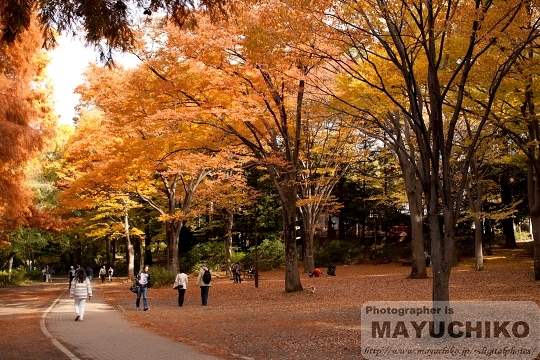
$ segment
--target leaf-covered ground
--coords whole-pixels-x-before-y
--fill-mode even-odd
[[[149,289],[149,312],[135,311],[135,295],[128,290],[130,284],[117,280],[111,284],[97,284],[103,297],[124,311],[125,318],[134,324],[166,337],[193,345],[203,352],[215,354],[224,359],[238,359],[242,356],[259,360],[276,359],[282,360],[305,359],[315,360],[360,359],[360,309],[365,301],[431,300],[431,278],[423,280],[406,280],[410,269],[398,263],[374,265],[368,263],[354,266],[337,266],[337,277],[310,278],[302,273],[302,284],[306,289],[312,285],[317,289],[313,295],[307,290],[290,294],[284,293],[284,271],[263,272],[258,289],[254,288],[253,279],[236,285],[230,279],[214,279],[207,308],[200,305],[200,292],[192,277],[183,308],[177,307],[176,292],[171,288]],[[39,322],[43,313],[62,292],[67,284],[52,284],[34,283],[25,286],[0,289],[1,312],[0,317],[1,359],[60,359],[64,356],[42,333]],[[522,256],[520,250],[499,250],[492,256],[486,257],[485,270],[481,272],[472,271],[472,260],[465,261],[452,270],[451,295],[452,300],[532,300],[540,305],[540,282],[533,281],[533,261]]]
[[[249,280],[237,285],[228,279],[214,279],[207,308],[201,305],[199,288],[194,285],[194,278],[187,291],[184,307],[177,307],[177,292],[171,288],[149,289],[149,312],[135,311],[135,296],[128,291],[128,283],[107,287],[104,294],[108,300],[124,309],[126,319],[154,332],[178,341],[195,344],[205,351],[228,358],[233,354],[259,359],[307,359],[314,360],[361,359],[360,350],[360,309],[365,301],[395,301],[416,300],[429,301],[431,297],[431,269],[428,270],[430,278],[423,280],[411,280],[406,278],[410,270],[399,263],[377,265],[367,264],[338,267],[336,277],[309,278],[305,273],[301,277],[305,291],[297,293],[284,293],[284,271],[279,270],[262,273],[258,289],[254,288],[254,280]],[[451,285],[451,300],[532,300],[540,304],[540,283],[533,280],[533,261],[519,256],[520,250],[500,250],[485,259],[485,271],[477,272],[472,269],[472,261],[465,261],[452,270]],[[314,295],[306,289],[313,285],[316,289]]]

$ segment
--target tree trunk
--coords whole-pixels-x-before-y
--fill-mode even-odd
[[[423,189],[422,184],[416,173],[414,162],[417,158],[414,149],[410,147],[409,154],[405,154],[405,143],[411,143],[410,132],[407,121],[403,121],[403,128],[401,122],[402,118],[399,111],[388,114],[396,131],[394,132],[402,134],[402,128],[405,139],[400,136],[396,138],[396,142],[393,147],[398,157],[406,187],[406,191],[410,212],[411,230],[412,252],[412,263],[411,272],[408,278],[417,279],[422,279],[427,278],[427,273],[424,252],[423,219],[423,208],[422,203]]]
[[[226,238],[225,236],[226,254],[226,276],[231,278],[232,274],[231,270],[232,262],[232,232],[234,221],[234,214],[226,209],[225,208],[222,212],[225,230]]]
[[[138,238],[139,250],[139,269],[143,270],[145,263],[145,252],[144,239],[141,237]]]
[[[345,207],[342,207],[339,212],[338,219],[339,219],[338,228],[338,236],[339,240],[343,240],[342,241],[346,239],[346,231],[345,224],[344,211]],[[338,196],[338,201],[342,203],[343,204],[345,204],[344,194],[344,190],[345,178],[342,176],[339,180],[337,188]]]
[[[534,261],[534,279],[538,281],[540,278],[540,214],[531,214],[532,233],[533,239],[534,245],[533,243],[534,249],[533,257]]]
[[[285,183],[281,188],[282,199],[282,204],[284,239],[286,262],[285,285],[285,292],[291,292],[303,290],[300,280],[297,249],[296,242],[296,199],[297,189],[296,185],[289,185],[294,181],[294,177],[291,179],[284,179]]]
[[[131,243],[129,231],[128,214],[127,208],[124,211],[124,222],[123,222],[125,234],[126,242],[126,253],[128,260],[128,267],[127,276],[130,281],[133,281],[135,277],[134,270],[134,248],[132,243]]]
[[[11,283],[12,273],[13,262],[14,254],[10,254],[8,261],[8,283],[12,284]]]
[[[512,217],[507,218],[502,220],[503,235],[505,235],[505,248],[511,249],[513,248],[517,248],[517,245],[514,232],[514,221]],[[501,176],[500,180],[501,194],[501,201],[503,205],[509,207],[512,203],[512,195],[510,189],[510,182],[508,173],[505,171]]]
[[[415,187],[411,190],[407,187],[407,195],[409,203],[411,225],[412,257],[412,266],[409,278],[416,279],[422,279],[427,278],[426,262],[424,256],[424,240],[423,236],[422,197],[421,184],[419,180],[415,180]]]
[[[144,239],[145,245],[145,254],[144,252],[145,260],[145,264],[150,266],[153,265],[152,253],[151,248],[151,237],[152,239],[151,233],[149,216],[145,216],[145,235]]]
[[[106,240],[106,260],[107,266],[111,266],[111,241],[109,237],[107,237]]]
[[[112,239],[111,241],[112,255],[112,265],[115,270],[116,268],[116,239]]]
[[[484,269],[483,258],[483,248],[482,241],[483,243],[482,234],[483,234],[482,221],[477,215],[474,220],[475,226],[475,271],[481,271]]]
[[[313,271],[315,267],[314,260],[314,239],[315,229],[314,224],[310,224],[304,229],[305,247],[304,270],[305,274]]]
[[[428,215],[431,244],[431,251],[433,282],[433,301],[443,301],[447,302],[450,298],[449,293],[449,281],[451,268],[452,254],[451,250],[452,248],[452,240],[450,236],[450,241],[446,241],[448,236],[453,234],[447,234],[448,229],[445,225],[445,231],[442,239],[440,229],[438,207],[438,197],[432,195],[430,206],[428,206]]]
[[[283,224],[285,248],[286,262],[285,285],[285,292],[291,292],[303,290],[300,280],[298,264],[298,258],[296,242],[296,224],[294,216],[290,216],[290,212],[294,210],[290,208],[283,211]],[[292,207],[293,207],[295,211],[294,202]]]

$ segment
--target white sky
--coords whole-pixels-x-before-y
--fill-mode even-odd
[[[73,119],[75,115],[75,107],[79,100],[79,96],[74,93],[74,89],[83,82],[83,73],[89,62],[97,62],[97,53],[95,53],[93,48],[85,48],[82,43],[75,39],[71,39],[63,37],[59,39],[59,46],[50,53],[51,61],[47,69],[50,78],[54,85],[54,106],[59,117],[58,124],[73,124]],[[137,60],[132,56],[126,55],[118,55],[117,61],[127,67],[135,65]]]

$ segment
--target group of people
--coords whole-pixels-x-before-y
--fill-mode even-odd
[[[200,270],[196,281],[196,285],[200,287],[201,297],[202,306],[207,306],[210,287],[212,286],[212,281],[213,275],[206,263],[203,264]],[[184,303],[185,292],[186,292],[189,283],[188,276],[182,268],[180,270],[176,277],[175,281],[172,288],[178,290],[178,306],[182,307]]]
[[[69,279],[69,289],[71,289],[74,280],[79,270],[84,271],[88,280],[91,281],[93,277],[93,269],[89,266],[85,269],[78,265],[76,269],[72,265],[69,270],[67,275]],[[99,276],[103,284],[108,274],[109,282],[112,282],[112,278],[114,273],[113,267],[109,267],[109,269],[107,272],[105,264],[99,271]]]
[[[336,266],[333,264],[332,264],[328,266],[327,271],[327,275],[330,276],[336,276]],[[312,272],[309,272],[309,277],[320,277],[322,273],[322,272],[319,268],[315,268]]]
[[[143,302],[143,310],[148,311],[148,299],[147,301],[148,290],[151,286],[151,280],[149,272],[148,274],[149,268],[146,264],[142,271],[138,273],[135,279],[135,283],[137,286],[137,294],[135,307],[137,311],[140,310],[140,301],[142,296]],[[206,263],[202,265],[197,278],[196,283],[200,288],[202,305],[207,307],[209,290],[212,285],[212,279],[213,275],[208,267]],[[178,297],[177,301],[179,307],[182,307],[184,303],[185,294],[189,284],[188,276],[182,267],[174,280],[173,289],[178,290]]]
[[[74,299],[74,305],[76,314],[75,321],[84,321],[85,306],[87,301],[91,300],[92,296],[92,290],[91,281],[93,273],[92,269],[88,270],[78,266],[76,270],[72,265],[68,272],[68,276],[70,280],[70,297]],[[145,265],[141,271],[135,276],[135,284],[137,285],[136,310],[140,310],[141,300],[142,297],[143,312],[148,310],[148,291],[151,286],[151,278],[149,272],[149,266]],[[209,290],[212,285],[212,281],[213,275],[205,262],[199,272],[196,283],[200,288],[202,305],[207,306],[208,302]],[[185,294],[189,284],[188,276],[182,268],[177,275],[173,286],[178,292],[178,306],[183,307]],[[111,267],[109,270],[109,280],[111,281],[113,272]],[[105,266],[100,269],[100,278],[104,281],[102,276]]]
[[[52,282],[52,280],[51,275],[54,274],[54,270],[50,270],[49,265],[45,265],[47,266],[43,267],[42,272],[43,278],[43,282]]]

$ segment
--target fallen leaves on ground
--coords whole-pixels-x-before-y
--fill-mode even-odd
[[[284,293],[284,270],[262,272],[258,289],[250,279],[236,285],[231,279],[214,279],[209,295],[208,306],[201,306],[200,291],[191,277],[183,308],[177,306],[177,292],[169,288],[149,289],[149,312],[135,311],[135,295],[129,292],[129,283],[104,286],[102,294],[109,301],[125,310],[126,319],[153,332],[172,339],[197,346],[202,351],[212,353],[224,358],[237,358],[241,356],[269,360],[287,360],[306,359],[315,360],[362,359],[360,352],[360,309],[366,301],[430,301],[432,288],[431,269],[428,270],[429,279],[413,280],[407,278],[411,269],[398,263],[380,265],[365,264],[337,267],[336,277],[309,278],[306,273],[301,275],[304,292]],[[496,256],[486,257],[484,272],[473,271],[472,260],[465,261],[451,271],[451,300],[534,301],[540,304],[540,284],[533,279],[533,261],[519,256],[520,250],[497,250]],[[316,287],[314,295],[308,290],[312,286]]]

